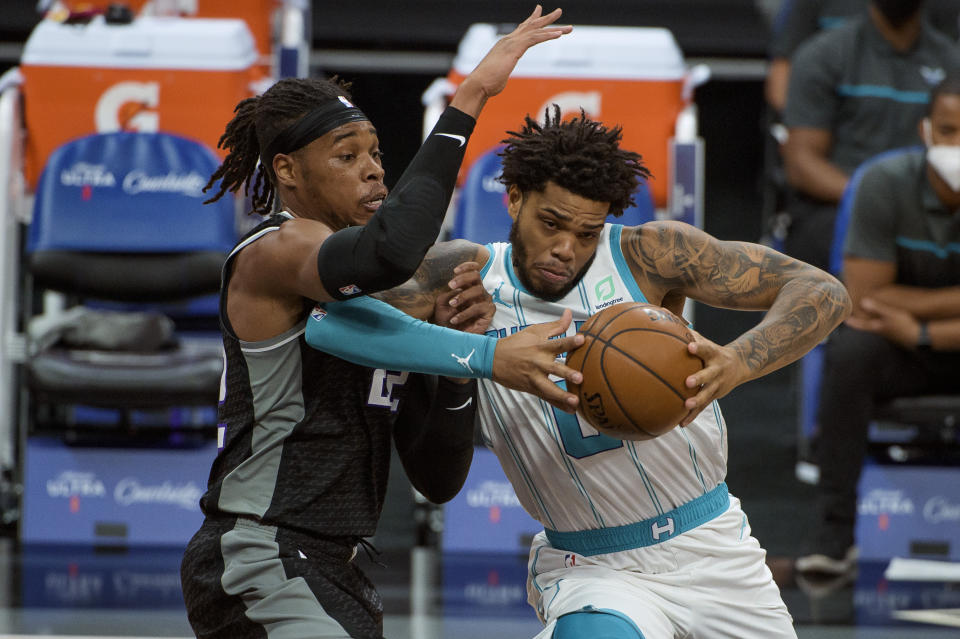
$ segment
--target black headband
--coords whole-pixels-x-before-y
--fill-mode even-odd
[[[272,175],[272,160],[276,154],[285,153],[290,153],[299,149],[332,130],[346,123],[357,121],[368,121],[367,116],[344,97],[339,95],[338,98],[311,111],[279,133],[274,138],[266,147],[265,153],[261,153],[261,162],[268,167]]]

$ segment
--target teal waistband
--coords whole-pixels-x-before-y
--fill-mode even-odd
[[[615,527],[569,532],[562,532],[545,529],[545,533],[551,545],[555,548],[589,556],[621,551],[658,544],[679,535],[713,519],[726,511],[729,506],[729,492],[726,484],[722,481],[716,488],[693,500],[657,517],[634,523]]]

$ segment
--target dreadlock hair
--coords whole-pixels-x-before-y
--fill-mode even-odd
[[[235,193],[244,185],[244,195],[249,195],[254,174],[252,204],[254,213],[270,214],[275,194],[275,177],[271,165],[260,164],[260,152],[284,129],[314,108],[335,100],[340,96],[350,99],[349,84],[335,76],[329,79],[307,78],[286,78],[277,82],[261,95],[241,100],[234,109],[235,116],[227,125],[218,143],[218,148],[228,149],[228,154],[203,189],[204,193],[220,180],[219,191],[204,203],[217,202],[228,190]]]
[[[619,148],[623,129],[618,125],[609,130],[601,123],[587,118],[582,108],[579,117],[563,122],[558,104],[545,109],[544,125],[540,125],[528,115],[520,132],[508,131],[509,137],[500,141],[507,145],[499,154],[502,158],[503,169],[500,181],[507,186],[516,185],[521,192],[542,191],[549,181],[582,197],[597,201],[610,203],[609,212],[616,216],[622,215],[624,209],[634,204],[633,195],[641,179],[648,179],[650,175],[639,154]]]

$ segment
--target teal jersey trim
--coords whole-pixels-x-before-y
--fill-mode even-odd
[[[834,29],[844,25],[848,20],[850,18],[844,17],[838,17],[826,16],[818,19],[818,23],[821,29]]]
[[[651,500],[651,503],[658,513],[663,514],[663,509],[655,490],[639,458],[639,455],[636,449],[637,443],[632,441],[628,443],[628,449],[632,460],[640,475],[643,484]]]
[[[912,104],[927,104],[929,100],[929,96],[927,92],[917,91],[903,91],[886,86],[876,85],[841,85],[836,88],[839,95],[847,97],[888,99],[898,102]]]
[[[545,611],[559,595],[560,585],[564,579],[560,579],[554,584],[548,587],[546,590],[555,589],[555,591],[551,597],[550,601],[546,603],[541,611],[541,614],[545,614]]]
[[[518,325],[522,327],[527,326],[527,322],[525,317],[525,313],[523,309],[521,294],[525,291],[521,291],[518,287],[514,292],[514,299],[516,311],[517,311]]]
[[[926,240],[919,240],[898,236],[895,241],[896,244],[910,250],[927,252],[932,253],[941,259],[946,259],[950,253],[960,253],[960,243],[950,243],[944,246],[939,245],[934,242]]]
[[[722,482],[709,492],[660,516],[631,524],[616,527],[568,532],[560,532],[546,528],[545,534],[553,547],[587,556],[618,552],[658,544],[695,528],[719,516],[729,508],[729,492],[726,484]]]
[[[486,262],[482,267],[480,271],[480,276],[482,280],[485,277],[494,263],[496,255],[496,251],[494,245],[491,243],[489,243],[484,246],[488,251],[488,258]]]
[[[696,449],[686,432],[684,428],[678,426],[677,427],[687,442],[689,455],[693,464],[695,475],[699,480],[705,492],[707,490],[706,483],[698,463]]]
[[[533,296],[525,289],[516,274],[512,264],[512,245],[508,245],[504,253],[504,267],[511,283],[514,288],[513,298],[515,315],[519,326],[525,326],[526,324],[524,315],[520,299],[520,294],[522,293]]]
[[[512,262],[512,245],[508,245],[504,255],[504,266],[512,285],[519,291],[531,295],[523,286],[515,272]]]
[[[531,582],[534,586],[537,591],[541,593],[544,591],[539,585],[536,580],[539,575],[536,571],[536,564],[539,559],[540,552],[546,547],[541,545],[534,554],[533,559],[530,563],[529,572],[530,572]]]
[[[713,410],[715,417],[716,422],[722,439],[724,432],[724,421],[721,413],[720,412],[718,403],[715,399],[712,403]]]
[[[624,282],[634,301],[645,303],[649,303],[637,284],[623,254],[621,247],[621,237],[623,225],[611,224],[609,236],[610,250],[620,278]]]
[[[578,292],[580,296],[580,300],[582,305],[583,310],[589,315],[593,315],[592,314],[589,301],[589,297],[584,283],[582,277],[577,286]]]

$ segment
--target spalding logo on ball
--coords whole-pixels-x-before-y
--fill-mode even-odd
[[[687,345],[695,338],[683,320],[664,308],[644,303],[630,302],[611,306],[592,316],[579,330],[585,337],[584,344],[569,353],[566,365],[583,373],[582,384],[568,384],[569,389],[580,398],[580,414],[599,432],[619,439],[636,440],[652,439],[674,428],[689,413],[684,404],[686,399],[695,395],[698,390],[686,388],[686,377],[703,368],[703,361],[688,352]]]

